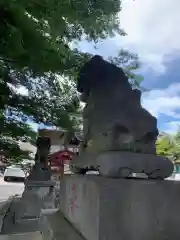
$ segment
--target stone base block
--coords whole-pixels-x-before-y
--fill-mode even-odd
[[[1,202],[0,205],[0,233],[1,233],[3,226],[3,224],[5,216],[9,209],[13,200],[8,200],[4,202]]]
[[[97,176],[75,175],[70,176],[65,176],[61,181],[61,197],[60,208],[63,213],[79,232],[81,232],[85,239],[90,240],[173,240],[179,240],[180,236],[180,230],[179,226],[180,220],[180,182],[164,180],[148,180],[126,179],[114,179]]]
[[[39,217],[41,209],[50,207],[51,209],[54,205],[53,192],[54,185],[55,187],[55,182],[51,181],[31,181],[29,180],[25,182],[25,189],[22,195],[22,197],[19,203],[19,209],[16,213],[16,220],[20,219],[24,217]]]
[[[42,231],[43,240],[60,240],[58,239],[67,240],[84,240],[80,233],[77,232],[73,227],[67,220],[60,211],[55,211],[57,212],[52,211],[51,213],[46,213],[41,217],[41,221],[43,226]]]
[[[25,182],[25,189],[21,198],[17,198],[13,200],[11,206],[3,219],[3,223],[2,232],[5,233],[11,232],[12,233],[34,231],[38,230],[40,226],[39,222],[41,209],[55,208],[54,200],[53,189],[55,182],[49,181],[31,181],[29,180]]]
[[[70,165],[70,169],[75,173],[81,173],[85,174],[87,171],[92,170],[99,171],[101,176],[121,178],[126,178],[131,177],[133,173],[145,173],[148,179],[164,179],[168,177],[172,174],[174,167],[171,161],[167,158],[149,154],[138,153],[118,151],[108,151],[99,154],[91,153],[87,153],[85,152],[73,158]]]
[[[18,234],[23,233],[34,232],[39,230],[41,226],[40,221],[39,219],[35,217],[33,218],[26,218],[16,219],[15,213],[21,210],[21,208],[20,199],[13,199],[13,200],[10,206],[3,219],[3,223],[1,233],[4,234]]]

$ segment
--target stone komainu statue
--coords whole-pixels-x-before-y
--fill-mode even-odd
[[[35,157],[35,164],[33,168],[28,177],[29,180],[40,180],[44,181],[52,179],[51,178],[51,171],[49,166],[48,165],[48,156],[50,151],[51,143],[50,138],[48,137],[38,137],[36,142],[37,150]]]
[[[36,157],[36,161],[37,161],[43,164],[44,166],[44,167],[48,165],[48,155],[50,151],[51,143],[50,138],[48,137],[38,137],[36,142],[37,150]]]
[[[155,146],[155,142],[158,136],[157,121],[151,114],[142,107],[140,102],[141,92],[135,88],[133,91],[127,77],[122,69],[104,60],[99,56],[94,56],[82,69],[78,81],[77,90],[82,93],[82,100],[86,101],[86,106],[84,110],[84,128],[85,142],[91,142],[92,146],[88,149],[92,151],[117,150],[128,150],[133,152],[137,152],[154,154],[156,153]]]
[[[164,178],[170,175],[173,170],[173,166],[168,159],[156,156],[155,142],[158,136],[157,121],[150,113],[141,106],[141,90],[133,89],[127,77],[122,69],[106,61],[100,56],[95,56],[83,66],[79,74],[77,85],[77,89],[81,94],[81,98],[86,104],[83,114],[84,126],[84,141],[83,146],[80,150],[80,156],[73,159],[71,166],[72,171],[80,173],[84,173],[89,170],[98,170],[102,175],[118,177],[128,177],[134,172],[145,172],[149,178]]]

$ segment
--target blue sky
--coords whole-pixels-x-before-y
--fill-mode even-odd
[[[105,57],[110,56],[115,56],[121,48],[127,49],[138,54],[143,65],[142,66],[141,73],[144,77],[143,86],[151,90],[142,97],[142,103],[145,108],[158,118],[158,126],[161,131],[165,131],[169,133],[175,133],[180,125],[180,42],[180,29],[179,25],[180,21],[180,15],[179,11],[180,7],[180,0],[122,0],[122,10],[119,15],[121,23],[121,27],[129,34],[125,37],[116,37],[112,39],[108,39],[97,44],[97,48],[95,51],[93,43],[82,42],[79,46],[83,51],[99,54]]]
[[[180,16],[179,12],[180,6],[180,0],[129,0],[122,0],[122,10],[119,15],[122,28],[129,34],[125,37],[116,37],[112,39],[108,39],[97,44],[97,48],[96,51],[91,43],[84,42],[79,45],[82,50],[88,52],[97,53],[105,57],[110,56],[115,56],[120,49],[124,48],[138,54],[142,63],[141,74],[145,77],[142,85],[151,90],[142,97],[142,103],[145,108],[158,118],[158,126],[161,131],[165,131],[169,133],[175,133],[180,125],[180,42],[180,27],[179,29]]]

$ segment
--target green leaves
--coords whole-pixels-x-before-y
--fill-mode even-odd
[[[122,68],[125,72],[129,79],[129,80],[133,87],[139,88],[142,90],[140,86],[140,85],[144,78],[140,75],[136,73],[136,69],[137,71],[140,67],[140,63],[139,58],[137,54],[131,53],[127,50],[121,49],[118,54],[117,57],[112,58],[112,57],[109,58],[110,62],[111,62],[116,65]]]
[[[77,0],[66,1],[59,1],[55,0],[49,1],[42,0],[36,1],[12,1],[8,0],[0,2],[0,14],[2,17],[0,23],[0,37],[2,41],[0,48],[0,55],[14,61],[15,67],[28,67],[32,70],[42,74],[43,72],[52,71],[63,73],[66,68],[66,61],[74,56],[74,52],[70,47],[71,42],[78,39],[79,41],[84,36],[90,40],[96,40],[99,38],[105,38],[109,35],[112,36],[116,33],[125,34],[120,28],[118,14],[120,10],[120,0],[110,0],[103,2],[95,2],[92,0],[81,1]]]
[[[73,131],[73,127],[77,124],[72,115],[79,109],[79,98],[74,85],[80,67],[90,58],[90,54],[82,53],[77,50],[71,48],[72,41],[80,40],[82,36],[90,40],[95,40],[112,36],[116,33],[124,34],[124,32],[120,29],[118,15],[120,8],[120,0],[115,0],[101,1],[87,0],[83,1],[79,0],[73,0],[69,1],[65,0],[60,1],[56,0],[38,0],[22,1],[0,0],[0,36],[1,40],[0,47],[0,144],[0,150],[10,159],[20,159],[23,155],[17,143],[20,140],[24,140],[34,142],[36,134],[29,126],[29,120],[33,121],[37,123],[43,123],[47,125],[56,125]],[[16,91],[19,87],[26,90],[26,94]]]
[[[169,157],[175,164],[178,159],[179,161],[180,156],[180,143],[179,134],[180,136],[179,130],[176,135],[166,135],[164,136],[159,138],[156,143],[157,154],[162,156]]]
[[[172,139],[168,136],[164,136],[166,137],[163,137],[157,140],[156,144],[157,154],[163,156],[171,156],[172,153],[174,149],[175,145],[175,144]]]
[[[29,126],[29,121],[52,126],[60,126],[70,131],[71,135],[75,128],[80,125],[74,116],[79,111],[79,97],[75,87],[78,72],[84,63],[90,59],[91,54],[81,52],[77,49],[72,48],[73,43],[82,39],[95,42],[99,40],[116,34],[125,35],[125,32],[120,28],[119,15],[121,8],[121,0],[115,0],[98,1],[90,0],[50,0],[31,0],[27,1],[21,0],[1,0],[0,3],[0,108],[0,150],[4,151],[8,158],[20,159],[24,156],[17,144],[18,140],[27,140],[33,143],[37,135]],[[139,67],[139,60],[137,55],[132,54],[127,51],[121,50],[117,58],[110,59],[116,64],[123,67],[134,85],[138,86],[142,80],[141,76],[136,75],[134,71]],[[16,91],[20,87],[26,90],[26,93]]]
[[[23,157],[25,159],[29,158],[30,151],[22,151],[19,146],[18,142],[11,139],[3,138],[0,139],[0,144],[1,154],[5,156],[9,161],[13,161],[17,162],[22,161]]]

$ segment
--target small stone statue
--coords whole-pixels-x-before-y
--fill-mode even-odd
[[[94,56],[91,60],[84,65],[80,72],[77,85],[77,89],[81,94],[81,100],[86,103],[83,114],[84,124],[84,140],[80,149],[80,153],[78,157],[74,158],[71,164],[71,170],[76,173],[85,173],[89,170],[98,170],[101,175],[112,177],[120,177],[124,178],[132,176],[133,173],[145,173],[150,178],[159,178],[163,179],[171,175],[173,168],[173,164],[166,158],[162,158],[156,155],[155,143],[158,135],[157,120],[146,110],[141,105],[141,92],[136,89],[132,89],[127,77],[122,69],[106,61],[100,56]]]
[[[34,226],[38,228],[40,227],[40,215],[41,209],[49,206],[54,207],[54,203],[52,189],[54,187],[54,183],[51,180],[51,171],[48,165],[48,155],[50,150],[51,144],[50,138],[44,137],[38,137],[36,142],[37,150],[35,158],[35,164],[28,177],[27,181],[25,181],[25,188],[21,198],[16,202],[12,206],[8,214],[6,225],[7,230],[8,229],[16,230],[20,227],[27,229],[26,228],[30,231]]]
[[[49,166],[48,165],[48,153],[49,155],[51,145],[50,138],[46,137],[38,137],[37,142],[36,140],[37,151],[35,157],[35,164],[28,178],[30,180],[40,180],[44,181],[52,179],[51,178],[51,171]]]

